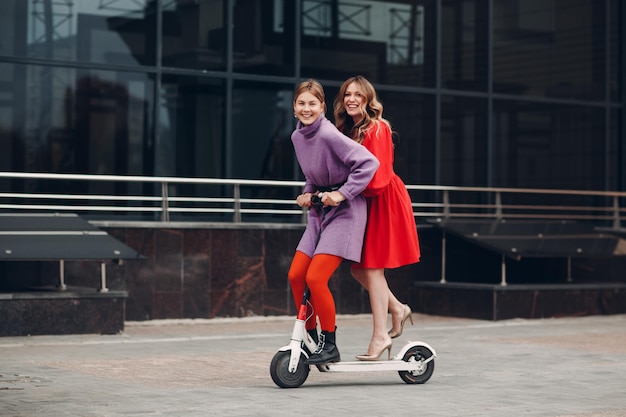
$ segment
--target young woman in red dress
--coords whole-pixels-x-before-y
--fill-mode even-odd
[[[363,193],[366,198],[368,210],[368,216],[361,262],[351,266],[352,275],[368,290],[373,318],[373,331],[366,355],[356,355],[359,360],[378,360],[385,351],[390,355],[392,344],[392,339],[401,335],[407,318],[412,321],[410,306],[400,302],[389,289],[384,270],[416,263],[420,261],[420,250],[415,220],[413,214],[410,197],[404,183],[393,170],[394,150],[391,127],[388,121],[382,117],[383,107],[372,84],[361,75],[350,78],[343,83],[334,102],[334,115],[337,128],[345,134],[364,146],[374,154],[380,162],[380,166]],[[387,332],[387,315],[390,311],[392,319],[392,329]]]

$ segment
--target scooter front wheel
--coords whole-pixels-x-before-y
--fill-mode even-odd
[[[413,346],[407,350],[403,357],[404,362],[417,362],[422,364],[419,370],[411,371],[400,371],[398,372],[402,380],[408,384],[422,384],[429,380],[434,371],[435,364],[434,359],[426,363],[424,363],[427,359],[433,356],[433,352],[425,346]]]
[[[272,379],[276,385],[282,388],[296,388],[302,385],[306,380],[309,374],[310,368],[305,362],[306,358],[305,353],[301,353],[296,371],[293,373],[289,372],[289,366],[291,351],[287,350],[288,351],[278,351],[272,359],[270,366],[270,374]]]

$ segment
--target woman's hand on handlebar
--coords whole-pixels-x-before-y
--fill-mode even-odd
[[[331,192],[325,192],[321,197],[321,202],[323,203],[324,207],[334,207],[339,206],[342,201],[345,201],[345,197],[339,192],[337,191],[333,191]]]
[[[333,191],[330,192],[303,193],[297,197],[296,201],[299,207],[309,208],[315,203],[311,200],[315,196],[318,200],[318,204],[320,200],[324,207],[334,207],[339,206],[342,201],[345,201],[345,197],[337,191]]]
[[[298,195],[296,201],[299,207],[303,207],[307,208],[311,206],[312,205],[311,198],[313,194],[309,192]]]

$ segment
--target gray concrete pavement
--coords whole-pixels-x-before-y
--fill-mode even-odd
[[[406,385],[395,372],[343,373],[321,373],[313,368],[305,384],[295,389],[279,389],[269,377],[269,364],[277,349],[288,342],[293,322],[293,317],[227,319],[127,323],[124,334],[20,337],[0,338],[0,416],[82,416],[291,416],[295,415],[346,416],[462,416],[612,417],[626,416],[626,315],[535,320],[512,320],[496,322],[414,315],[415,325],[407,324],[404,334],[395,342],[394,353],[408,340],[422,340],[434,347],[438,356],[433,377],[424,385]],[[343,359],[348,360],[365,351],[371,331],[370,315],[338,316],[338,343]]]

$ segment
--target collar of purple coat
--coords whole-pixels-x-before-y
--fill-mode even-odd
[[[297,124],[296,130],[306,138],[312,138],[318,132],[323,120],[327,120],[326,119],[323,113],[320,113],[318,119],[309,125],[303,125],[299,120]]]

